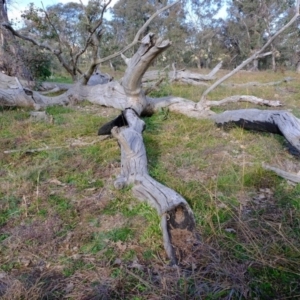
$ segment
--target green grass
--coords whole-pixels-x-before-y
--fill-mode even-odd
[[[97,131],[100,126],[117,115],[118,111],[102,108],[86,102],[76,107],[55,106],[47,108],[47,113],[53,116],[53,123],[30,122],[30,112],[25,109],[0,109],[0,268],[8,277],[0,278],[8,284],[14,282],[21,294],[20,299],[29,299],[28,292],[39,291],[35,299],[43,299],[47,290],[54,300],[65,296],[65,287],[74,282],[70,299],[99,298],[104,295],[111,299],[241,299],[292,299],[300,294],[300,185],[291,185],[271,172],[262,169],[262,162],[298,173],[300,166],[299,160],[288,153],[283,138],[272,134],[245,131],[239,128],[216,128],[210,120],[195,120],[163,109],[150,117],[144,118],[147,127],[143,135],[147,153],[149,172],[155,179],[178,192],[187,200],[194,212],[197,228],[201,235],[203,247],[200,257],[191,268],[174,270],[167,267],[168,261],[163,247],[160,219],[155,210],[132,196],[132,185],[121,191],[114,190],[113,182],[120,171],[120,149],[115,139],[98,140]],[[233,94],[254,94],[262,98],[273,99],[279,92],[286,109],[290,109],[299,117],[298,101],[300,97],[300,90],[295,80],[279,87],[255,88],[229,88],[222,86],[208,96],[212,99],[220,99]],[[165,84],[154,96],[174,95],[197,101],[204,88],[188,86]],[[260,73],[244,73],[231,79],[232,82],[259,81],[274,81],[279,79],[280,74]],[[249,104],[230,104],[215,110],[220,111],[228,109],[251,107]],[[25,150],[49,147],[31,154]],[[4,154],[5,150],[17,150],[16,153]]]
[[[67,83],[73,83],[72,79],[70,78],[72,77],[66,76],[57,76],[53,77],[46,80],[50,82]]]

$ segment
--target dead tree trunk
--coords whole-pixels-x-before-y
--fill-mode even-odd
[[[185,199],[173,190],[161,184],[152,178],[148,173],[146,152],[143,141],[142,133],[145,128],[145,123],[141,120],[133,109],[130,108],[125,110],[124,115],[128,123],[128,127],[113,127],[112,134],[119,142],[121,149],[121,173],[114,184],[117,189],[132,185],[132,191],[134,196],[143,201],[147,202],[156,209],[161,219],[161,225],[165,250],[173,265],[184,260],[193,250],[198,241],[193,214],[191,209]],[[179,245],[185,245],[184,249]]]
[[[170,46],[170,42],[159,39],[155,42],[154,34],[150,33],[141,41],[141,45],[135,55],[126,62],[128,66],[123,79],[122,83],[127,99],[127,107],[124,113],[128,126],[120,128],[114,127],[112,131],[113,136],[117,138],[121,148],[121,173],[115,182],[115,188],[121,188],[133,184],[132,192],[137,198],[143,201],[147,201],[150,205],[156,209],[161,218],[161,225],[163,233],[164,246],[167,254],[173,265],[181,261],[188,256],[188,253],[192,253],[194,245],[197,243],[197,234],[195,230],[195,224],[192,211],[185,199],[173,190],[164,186],[156,181],[148,174],[146,153],[142,137],[142,133],[145,128],[145,123],[138,117],[148,106],[147,99],[141,88],[141,81],[144,74],[154,59],[162,52]],[[186,245],[185,249],[181,249],[180,245]]]

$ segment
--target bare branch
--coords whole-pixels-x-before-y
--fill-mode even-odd
[[[270,52],[263,53],[257,56],[257,58],[262,58],[267,56],[272,55],[273,51],[268,51]]]
[[[42,1],[43,11],[48,21],[48,22],[54,31],[58,39],[59,48],[60,52],[62,52],[61,43],[62,43],[61,39],[61,35],[58,32],[56,28],[52,22],[52,21],[49,15],[45,9]]]
[[[258,82],[254,82],[240,83],[235,83],[223,84],[224,86],[233,87],[241,87],[258,86],[271,86],[278,85],[282,83],[286,83],[293,80],[293,78],[291,77],[287,77],[282,80],[271,82],[262,83]]]
[[[121,50],[104,58],[96,60],[96,64],[99,64],[105,62],[118,56],[125,52],[132,47],[137,44],[139,39],[141,35],[145,30],[154,18],[156,17],[164,11],[167,10],[180,2],[178,0],[162,8],[154,13],[144,24],[138,31],[132,42]]]
[[[62,54],[61,50],[58,50],[53,48],[46,44],[42,44],[38,42],[34,39],[27,36],[21,34],[13,29],[11,25],[8,23],[2,23],[2,26],[9,30],[14,35],[21,39],[28,41],[33,44],[40,48],[40,49],[44,49],[49,51],[55,55],[66,70],[71,74],[72,74],[72,71],[69,65],[64,59],[62,56]]]
[[[121,52],[121,57],[126,64],[128,66],[130,62],[130,58],[128,58],[122,53]]]
[[[48,50],[49,51],[55,54],[55,52],[58,50],[55,50],[48,45],[39,43],[34,39],[27,36],[25,36],[14,30],[10,24],[8,23],[2,23],[2,26],[9,30],[12,34],[24,40],[28,41],[42,49]]]
[[[206,101],[206,104],[208,107],[219,106],[229,103],[245,102],[249,102],[254,104],[259,105],[274,107],[282,106],[282,104],[280,101],[276,100],[267,100],[259,98],[254,96],[246,95],[234,95],[236,96],[231,96],[218,101]]]
[[[111,0],[109,0],[106,4],[105,3],[101,12],[101,15],[99,19],[94,26],[90,31],[85,44],[82,50],[79,51],[75,56],[75,63],[77,64],[79,58],[87,49],[92,40],[92,36],[94,35],[96,31],[101,25],[103,21],[103,17],[105,12],[107,8],[111,2]],[[87,15],[86,13],[86,18],[90,26],[90,22],[87,17]],[[82,1],[80,1],[83,8],[84,8]]]

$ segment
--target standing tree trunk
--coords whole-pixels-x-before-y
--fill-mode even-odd
[[[16,76],[28,80],[32,80],[31,72],[29,70],[25,65],[22,58],[22,51],[16,39],[12,33],[5,28],[1,26],[0,29],[0,70],[11,76]],[[0,24],[9,22],[7,12],[6,0],[0,0]]]
[[[252,63],[252,66],[249,70],[249,71],[256,72],[258,71],[259,61],[258,59],[254,59]]]
[[[277,70],[276,61],[276,57],[277,57],[279,52],[276,49],[273,44],[271,44],[272,54],[272,68],[273,72],[276,72]]]

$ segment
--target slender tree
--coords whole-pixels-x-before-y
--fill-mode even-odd
[[[3,27],[1,25],[0,30],[0,70],[12,76],[17,76],[28,80],[32,79],[31,73],[27,67],[25,66],[23,54],[22,50],[20,46],[12,33]],[[0,23],[9,23],[7,12],[7,0],[0,0]]]
[[[228,2],[228,18],[223,24],[221,34],[222,32],[221,38],[225,46],[228,50],[235,64],[239,64],[248,57],[255,53],[259,49],[271,38],[274,33],[284,26],[288,19],[290,19],[290,14],[295,1],[287,0],[266,0],[258,1],[241,0],[237,1]],[[266,68],[266,62],[270,62],[274,71],[276,68],[276,59],[279,58],[281,50],[284,46],[283,41],[287,39],[288,35],[284,35],[271,43],[269,47],[264,54],[268,53],[268,55],[264,55],[253,60],[252,65],[249,69],[254,70],[258,70],[260,61]]]

